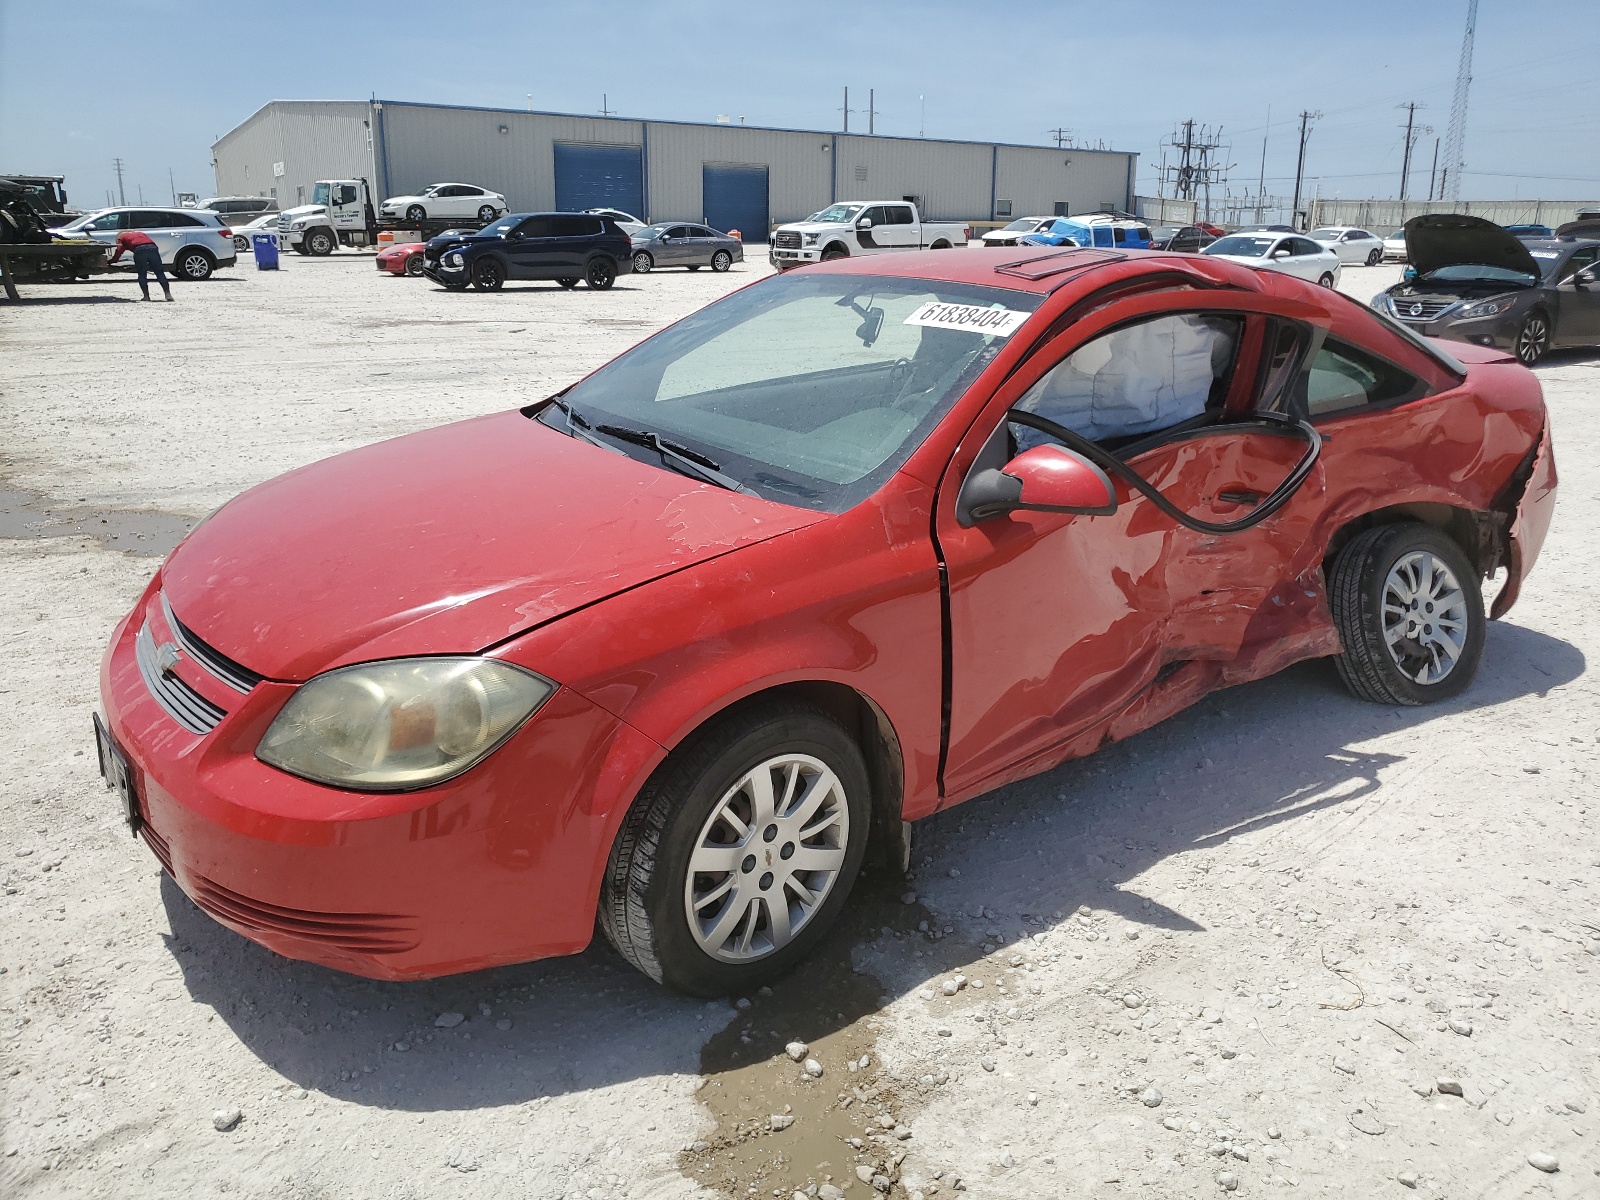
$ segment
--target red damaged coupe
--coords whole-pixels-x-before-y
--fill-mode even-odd
[[[373,445],[284,475],[236,498],[187,536],[116,631],[103,663],[100,760],[134,827],[193,902],[230,928],[282,954],[377,978],[413,979],[581,951],[598,925],[625,958],[659,982],[699,995],[743,991],[795,965],[839,914],[868,850],[899,855],[910,822],[1145,729],[1215,690],[1325,656],[1359,698],[1406,706],[1459,694],[1480,666],[1487,620],[1479,581],[1505,571],[1490,617],[1509,609],[1540,550],[1557,484],[1538,380],[1504,352],[1425,342],[1337,292],[1210,258],[1045,248],[849,259],[763,280],[680,320],[546,402]]]
[[[375,261],[377,269],[398,276],[421,276],[423,272],[423,261],[424,243],[395,243],[385,248],[378,253]]]

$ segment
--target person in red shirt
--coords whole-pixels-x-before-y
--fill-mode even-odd
[[[148,235],[137,230],[126,230],[119,233],[116,240],[116,250],[110,261],[114,265],[125,251],[131,253],[133,263],[138,273],[138,281],[145,301],[151,300],[148,283],[148,274],[153,272],[168,302],[173,300],[168,281],[165,275],[158,246]]]

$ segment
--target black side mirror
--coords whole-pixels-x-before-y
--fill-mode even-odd
[[[1571,281],[1577,290],[1586,290],[1589,286],[1600,283],[1600,268],[1593,265],[1580,270],[1573,276]]]

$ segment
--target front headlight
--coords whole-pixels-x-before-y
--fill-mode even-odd
[[[1380,312],[1391,313],[1394,311],[1391,298],[1387,292],[1381,292],[1370,300],[1370,307]]]
[[[500,745],[553,694],[557,686],[533,673],[496,660],[466,656],[393,660],[341,668],[316,677],[300,687],[276,717],[257,747],[257,757],[270,765],[313,781],[361,791],[401,791],[433,785],[464,772]]]
[[[290,227],[293,230],[303,230],[310,224],[309,220],[305,219],[298,219],[293,221]]]
[[[1481,302],[1468,306],[1458,313],[1456,319],[1474,319],[1497,315],[1510,310],[1515,302],[1515,297],[1502,297]]]
[[[820,234],[814,233],[807,233],[803,235],[803,240],[805,245],[816,245],[820,238]]]
[[[449,266],[453,268],[459,268],[463,266],[464,262],[464,257],[462,253],[458,252],[452,252],[444,255],[444,262]]]

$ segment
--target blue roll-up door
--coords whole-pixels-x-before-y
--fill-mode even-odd
[[[745,242],[766,242],[768,237],[768,168],[764,165],[724,164],[705,164],[703,168],[703,216],[705,223],[722,232],[737,228]]]
[[[643,179],[641,151],[639,147],[580,143],[559,143],[554,144],[554,164],[556,209],[571,212],[600,207],[616,208],[643,219]]]

